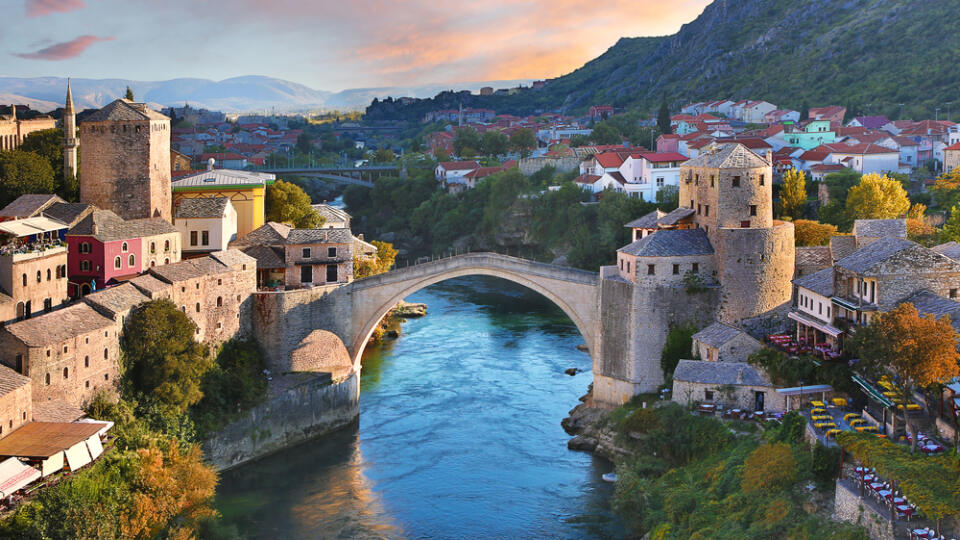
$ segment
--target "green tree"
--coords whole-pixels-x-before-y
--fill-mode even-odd
[[[806,176],[804,172],[795,168],[792,168],[784,174],[782,187],[780,193],[781,215],[790,217],[794,219],[802,217],[806,209],[807,202],[806,183]]]
[[[136,391],[155,397],[165,405],[182,412],[202,398],[201,384],[206,373],[213,365],[213,360],[207,353],[205,347],[194,340],[196,326],[173,302],[164,299],[147,302],[136,308],[126,321],[121,343],[125,373],[124,377]]]
[[[672,128],[670,114],[665,95],[659,109],[657,119],[657,126],[661,134],[672,134]]]
[[[845,206],[847,196],[850,189],[860,181],[861,175],[852,169],[843,169],[843,170],[827,174],[824,178],[823,182],[827,186],[829,197],[831,202],[838,201]]]
[[[818,211],[818,220],[824,224],[831,224],[841,231],[848,232],[852,229],[853,219],[843,203],[837,200],[832,200],[827,204],[820,207]]]
[[[591,134],[591,138],[594,143],[598,145],[611,145],[622,144],[622,138],[618,130],[607,122],[602,122],[595,125]]]
[[[266,191],[266,216],[268,221],[291,224],[297,228],[320,228],[326,220],[312,208],[310,197],[297,185],[282,180],[278,180],[271,185],[268,185]]]
[[[507,153],[509,145],[509,140],[506,135],[498,131],[488,130],[482,134],[480,148],[484,155],[496,157]]]
[[[510,147],[515,151],[519,152],[522,157],[529,157],[530,153],[538,146],[536,138],[532,130],[528,128],[521,128],[512,134],[510,138]]]
[[[693,356],[692,349],[692,335],[697,332],[697,327],[692,323],[685,323],[671,326],[667,334],[666,340],[661,353],[661,368],[664,374],[665,378],[671,379],[680,359],[689,359]]]
[[[464,157],[473,157],[481,150],[481,138],[478,132],[472,127],[457,128],[453,144],[454,152],[457,156]]]
[[[38,154],[17,149],[0,152],[0,206],[4,206],[21,195],[39,193],[54,193],[54,172],[49,162]]]
[[[302,132],[297,136],[296,145],[296,150],[302,154],[308,154],[314,150],[313,137],[306,132]]]
[[[579,147],[587,146],[590,142],[590,138],[588,136],[581,134],[574,134],[570,139],[570,146],[574,148]]]
[[[79,185],[76,177],[64,178],[63,139],[64,135],[61,129],[55,128],[31,133],[24,139],[19,148],[20,150],[37,154],[47,160],[54,173],[54,193],[69,201],[76,201],[79,196]]]
[[[910,209],[910,202],[906,192],[899,181],[877,173],[863,175],[858,184],[850,189],[845,206],[854,219],[891,219],[901,217]]]
[[[389,148],[385,147],[381,147],[374,152],[373,157],[373,161],[376,163],[389,163],[395,161],[396,157],[393,151]]]
[[[940,242],[960,242],[960,202],[956,205],[952,207],[950,216],[945,223],[940,232]]]
[[[657,191],[656,196],[656,202],[659,209],[666,211],[671,211],[677,208],[679,204],[679,187],[674,185],[666,185]]]
[[[128,100],[133,101],[135,100],[133,90],[128,86],[127,85],[124,98]]]

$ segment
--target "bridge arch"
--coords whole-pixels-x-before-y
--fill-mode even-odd
[[[480,275],[496,277],[516,283],[542,295],[558,306],[573,322],[586,342],[590,355],[594,354],[598,328],[598,279],[595,273],[529,261],[492,253],[479,253],[453,257],[402,269],[356,281],[352,285],[352,335],[348,346],[355,368],[359,370],[362,353],[376,327],[387,312],[401,300],[430,285],[458,277]]]

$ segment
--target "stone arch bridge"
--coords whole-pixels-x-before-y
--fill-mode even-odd
[[[578,328],[595,360],[600,330],[599,277],[596,273],[548,264],[492,253],[471,253],[415,265],[356,281],[346,286],[257,293],[253,328],[267,352],[269,364],[274,371],[289,371],[289,359],[304,338],[317,329],[325,329],[337,334],[345,344],[357,370],[364,347],[381,319],[399,301],[422,288],[452,278],[473,275],[487,275],[518,283],[547,297],[565,312]]]

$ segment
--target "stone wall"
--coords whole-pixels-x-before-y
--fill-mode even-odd
[[[754,410],[756,405],[756,392],[762,392],[764,396],[764,410],[771,411],[784,411],[786,407],[785,397],[777,393],[773,387],[763,386],[737,385],[729,385],[729,392],[725,394],[724,389],[719,385],[711,383],[704,383],[675,380],[673,382],[672,401],[688,406],[701,402],[710,402],[719,404],[727,408],[733,407],[749,410]],[[708,391],[712,393],[712,398],[707,399]]]
[[[661,352],[671,325],[692,322],[700,329],[715,320],[720,296],[719,287],[707,287],[703,292],[689,293],[683,285],[636,286],[619,277],[617,267],[603,267],[600,287],[600,329],[594,363],[594,400],[605,405],[620,405],[637,393],[654,391],[665,381],[660,364]]]
[[[546,157],[531,157],[519,159],[518,166],[522,174],[529,176],[546,167],[551,166],[555,168],[557,172],[567,172],[578,168],[580,164],[580,160],[574,157],[550,158]]]
[[[340,384],[331,384],[329,374],[312,373],[274,377],[267,401],[251,410],[245,417],[230,424],[209,438],[203,445],[205,459],[218,470],[224,470],[306,441],[348,424],[356,419],[359,413],[359,375],[355,373]]]
[[[7,435],[24,424],[33,420],[31,393],[31,383],[29,379],[6,367],[0,366],[0,378],[4,379],[5,385],[10,389],[0,396],[0,437]]]
[[[844,479],[836,482],[834,519],[860,525],[866,529],[869,537],[874,540],[894,540],[894,533],[893,526],[887,516],[882,515],[860,498],[859,493],[853,485]]]
[[[67,250],[63,247],[56,247],[43,252],[1,256],[0,261],[0,291],[12,297],[14,305],[22,302],[25,310],[29,301],[31,314],[37,315],[43,312],[46,300],[50,302],[51,309],[60,308],[68,299],[67,288],[68,284],[67,271]],[[0,317],[0,324],[10,321]]]
[[[719,259],[720,274],[719,279],[723,289],[721,312],[721,321],[734,324],[741,319],[754,317],[791,301],[793,287],[791,281],[793,276],[795,253],[793,223],[777,222],[773,228],[720,229],[718,238],[719,246],[715,246]]]

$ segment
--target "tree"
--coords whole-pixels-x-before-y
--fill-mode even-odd
[[[960,203],[960,166],[949,172],[942,175],[935,181],[934,185],[931,189],[933,201],[939,206],[943,208],[951,208]]]
[[[852,169],[843,169],[843,170],[827,174],[822,181],[828,187],[828,194],[831,202],[836,201],[845,206],[847,196],[850,189],[860,181],[861,175]]]
[[[912,303],[904,303],[885,313],[877,314],[869,325],[858,329],[851,342],[852,349],[858,354],[864,371],[877,377],[890,373],[899,399],[903,403],[910,403],[915,389],[924,388],[936,383],[943,383],[960,374],[960,354],[957,350],[957,342],[960,337],[953,328],[948,314],[937,320],[933,315],[921,316]],[[912,440],[912,449],[916,448],[916,432],[913,420],[909,414],[904,414],[906,429]]]
[[[574,134],[570,139],[570,146],[574,148],[581,147],[589,145],[590,141],[589,137],[585,135],[581,134]]]
[[[853,224],[853,220],[843,203],[837,200],[831,200],[828,204],[821,206],[818,210],[818,220],[822,223],[832,224],[837,227],[839,231],[849,232]]]
[[[474,129],[470,127],[466,127],[457,129],[453,143],[454,153],[461,157],[474,157],[481,148],[481,138],[478,132]]]
[[[131,101],[134,101],[134,94],[132,90],[128,85],[126,89],[124,98]]]
[[[69,201],[76,201],[79,195],[79,186],[76,177],[64,178],[63,142],[63,131],[58,128],[51,129],[34,132],[26,136],[18,149],[27,152],[32,152],[39,155],[48,161],[54,173],[54,193]]]
[[[741,488],[745,494],[751,494],[762,491],[769,491],[780,490],[792,484],[796,478],[797,468],[792,449],[789,444],[781,442],[758,447],[750,453],[744,462],[743,473],[741,480]]]
[[[396,157],[393,151],[389,148],[385,147],[381,147],[374,152],[373,157],[373,161],[376,163],[389,163],[394,161]]]
[[[21,195],[37,193],[54,193],[54,172],[48,161],[38,154],[17,149],[0,152],[0,206],[4,206]]]
[[[591,135],[591,140],[598,145],[613,145],[622,144],[622,138],[618,130],[608,123],[603,122],[596,125],[593,129]]]
[[[384,242],[375,240],[370,243],[377,248],[376,255],[372,258],[355,255],[353,263],[354,265],[354,278],[359,279],[387,272],[394,264],[397,252],[391,243]]]
[[[659,109],[657,119],[657,126],[661,134],[672,134],[672,128],[670,114],[665,95]]]
[[[196,326],[173,302],[164,299],[147,302],[138,307],[127,319],[121,341],[126,379],[136,391],[156,397],[161,403],[183,413],[202,398],[201,384],[206,373],[213,365],[213,360],[207,353],[205,347],[194,340]]]
[[[673,325],[669,330],[661,354],[661,368],[666,378],[672,378],[673,373],[677,366],[680,359],[688,358],[692,356],[692,335],[697,332],[697,327],[691,323],[683,323],[685,324]]]
[[[806,176],[804,172],[795,168],[792,168],[784,174],[782,188],[780,192],[781,214],[796,219],[802,217],[805,212],[807,203],[806,182]]]
[[[520,153],[522,157],[529,157],[530,153],[538,146],[536,138],[532,130],[528,128],[522,128],[514,132],[510,137],[510,148]]]
[[[665,185],[657,191],[655,198],[658,208],[665,211],[671,211],[677,208],[679,204],[679,187],[674,185]]]
[[[296,150],[302,154],[308,154],[314,149],[313,138],[311,135],[306,132],[302,132],[297,136],[296,145]]]
[[[326,220],[312,208],[310,197],[297,185],[282,180],[278,180],[271,185],[268,185],[266,191],[266,216],[269,221],[292,224],[295,228],[320,228]]]
[[[509,144],[509,140],[507,136],[500,132],[491,130],[483,133],[481,139],[480,148],[484,155],[496,157],[507,153]]]
[[[903,216],[910,209],[910,202],[907,194],[900,182],[878,173],[872,173],[863,176],[858,184],[850,189],[847,197],[846,208],[854,219],[891,219]]]
[[[829,244],[831,236],[835,234],[837,230],[837,226],[830,224],[822,224],[816,221],[799,219],[794,221],[795,233],[795,242],[796,246],[825,246]]]
[[[960,202],[956,205],[952,207],[950,216],[945,223],[940,232],[940,240],[943,242],[960,242]]]

